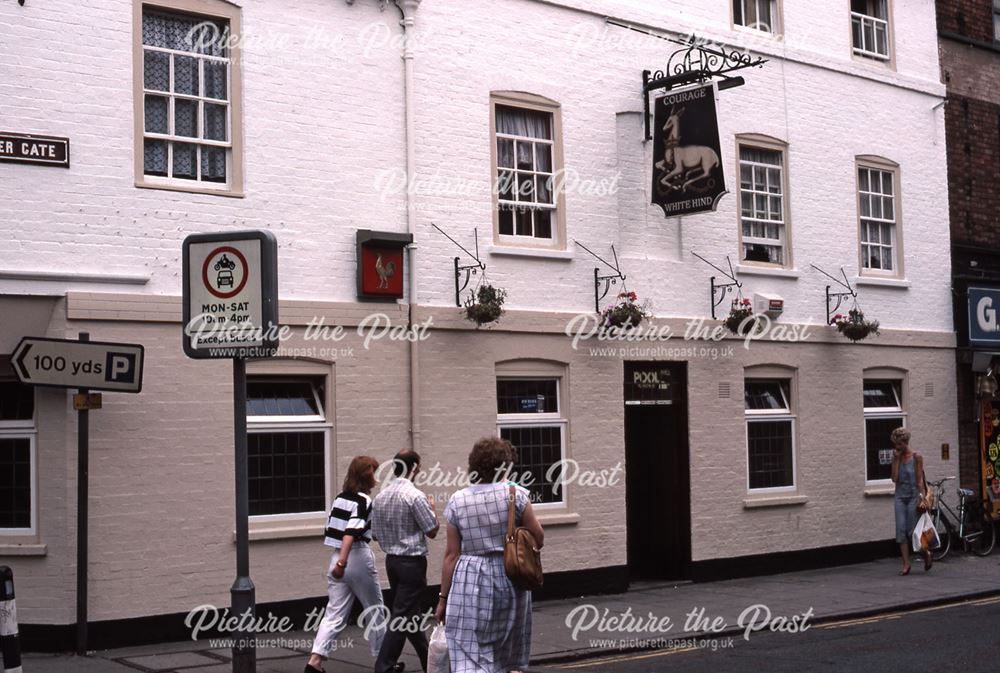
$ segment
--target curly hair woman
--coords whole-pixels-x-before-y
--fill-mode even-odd
[[[504,570],[503,546],[509,511],[509,486],[501,477],[516,461],[514,448],[509,442],[498,437],[485,437],[476,442],[469,456],[470,486],[455,493],[443,513],[447,522],[447,543],[442,573],[440,600],[436,610],[437,620],[445,624],[452,673],[505,673],[524,670],[528,665],[531,636],[531,593],[514,587]],[[527,490],[518,486],[515,493],[515,525],[526,527],[534,536],[540,548],[543,542],[544,532],[532,508]]]

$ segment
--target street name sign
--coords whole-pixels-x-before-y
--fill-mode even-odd
[[[26,134],[0,132],[0,162],[24,163],[29,164],[46,165],[69,168],[69,138]]]
[[[185,353],[192,358],[234,358],[265,357],[273,355],[278,346],[277,243],[273,234],[267,231],[249,231],[190,235],[183,242],[183,345]]]
[[[68,340],[37,337],[23,337],[10,358],[17,377],[22,383],[30,385],[137,393],[141,392],[143,368],[144,346],[136,344]]]

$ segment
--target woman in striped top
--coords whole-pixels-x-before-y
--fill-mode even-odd
[[[305,669],[305,673],[322,673],[320,665],[335,647],[337,638],[346,625],[355,596],[366,610],[382,604],[382,596],[373,554],[369,546],[371,539],[371,518],[372,500],[369,494],[376,484],[375,472],[379,463],[370,456],[358,456],[351,461],[343,486],[343,491],[333,500],[327,524],[324,544],[334,548],[327,575],[329,600],[313,646],[311,655]],[[384,633],[384,628],[373,631],[370,646],[373,658],[378,655]]]

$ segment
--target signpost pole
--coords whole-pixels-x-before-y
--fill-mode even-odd
[[[76,651],[78,655],[85,655],[87,650],[88,634],[88,515],[89,483],[89,409],[83,408],[78,411],[78,462],[77,549],[77,560]],[[89,342],[89,332],[80,332],[79,342]],[[87,394],[89,389],[79,387],[78,394]]]
[[[255,616],[255,589],[249,572],[248,517],[249,513],[248,496],[248,465],[246,399],[246,360],[238,357],[233,360],[235,464],[237,576],[231,590],[232,614],[243,624],[252,623]],[[256,663],[255,635],[250,625],[240,629],[232,650],[233,673],[256,673]]]

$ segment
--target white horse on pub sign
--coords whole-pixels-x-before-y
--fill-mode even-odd
[[[713,169],[720,167],[720,160],[715,150],[709,147],[700,145],[680,146],[680,119],[686,108],[672,106],[666,122],[663,127],[664,135],[664,159],[655,163],[656,168],[665,172],[659,182],[663,187],[677,191],[686,191],[688,187],[709,178]]]

